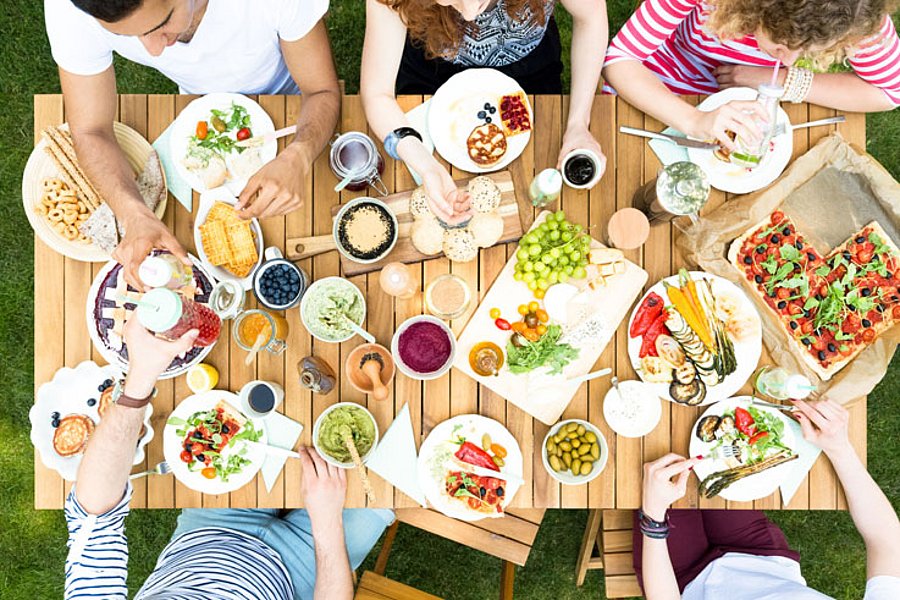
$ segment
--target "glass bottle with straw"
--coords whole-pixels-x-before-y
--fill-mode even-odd
[[[775,129],[778,115],[779,102],[784,93],[784,88],[777,83],[777,79],[781,61],[776,61],[770,83],[759,85],[757,101],[762,107],[767,117],[767,121],[756,120],[762,135],[757,144],[738,136],[735,138],[736,149],[730,153],[730,159],[732,163],[746,168],[753,168],[759,166],[769,149],[769,145]]]

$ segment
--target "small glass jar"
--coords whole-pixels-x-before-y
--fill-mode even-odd
[[[331,144],[329,163],[334,175],[341,181],[348,177],[349,181],[345,188],[350,191],[362,191],[371,186],[383,196],[387,196],[388,192],[381,178],[385,167],[384,161],[372,139],[364,133],[352,131],[335,137]]]
[[[214,286],[210,295],[209,305],[222,320],[235,319],[244,309],[246,301],[246,293],[240,284],[230,280],[223,280]]]
[[[465,280],[455,274],[445,274],[439,276],[425,287],[425,307],[429,313],[443,320],[451,320],[461,317],[467,310],[472,298],[471,289]]]
[[[259,350],[264,350],[275,355],[281,354],[287,347],[287,339],[289,328],[287,320],[278,313],[265,310],[255,309],[240,313],[234,320],[232,327],[232,336],[240,348],[248,352],[252,351],[261,335],[263,339]]]
[[[192,329],[200,330],[194,345],[201,347],[212,345],[217,340],[221,327],[221,318],[208,306],[183,297],[168,288],[158,288],[144,294],[137,308],[137,316],[143,326],[166,340],[175,341]]]

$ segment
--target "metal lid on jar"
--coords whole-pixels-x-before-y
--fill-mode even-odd
[[[183,303],[180,295],[173,291],[166,288],[156,288],[144,294],[137,307],[136,312],[139,320],[144,327],[151,331],[159,333],[164,332],[175,326],[182,315]]]
[[[215,285],[211,292],[208,306],[223,320],[232,319],[242,312],[245,304],[245,300],[246,292],[240,285],[232,281],[224,280]]]

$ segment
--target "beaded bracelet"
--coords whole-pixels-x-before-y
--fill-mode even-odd
[[[784,86],[785,91],[782,100],[794,103],[799,103],[804,101],[808,95],[811,88],[814,74],[809,70],[797,67],[789,67]]]
[[[644,513],[642,509],[639,509],[639,527],[642,534],[646,537],[653,539],[666,539],[669,534],[668,514],[663,522],[655,521]]]

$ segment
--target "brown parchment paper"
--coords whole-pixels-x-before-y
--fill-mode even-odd
[[[731,242],[778,208],[793,219],[798,229],[822,255],[827,255],[851,235],[873,220],[880,224],[895,243],[900,242],[900,186],[881,165],[868,154],[845,141],[839,134],[835,133],[822,140],[792,164],[778,181],[765,190],[729,201],[683,230],[676,241],[689,260],[697,264],[704,270],[728,279],[748,291],[740,272],[727,261],[727,253]],[[828,381],[823,381],[800,360],[786,330],[758,293],[748,293],[762,316],[763,340],[775,363],[795,372],[802,372],[818,387],[815,396],[832,399],[843,404],[868,394],[885,375],[900,338],[900,326],[887,331]]]

